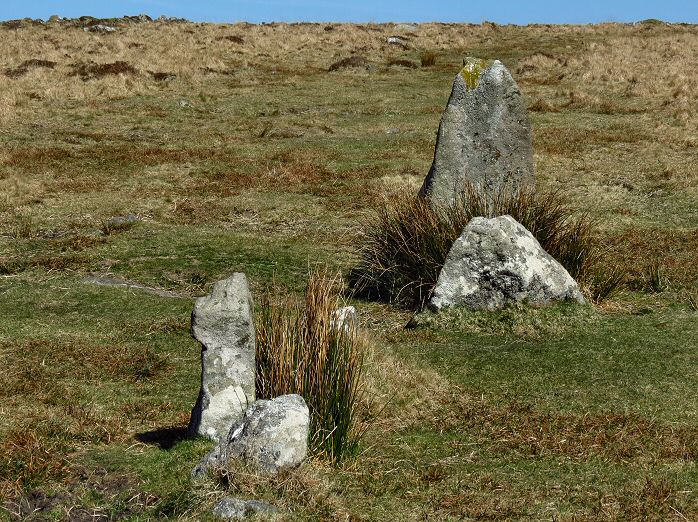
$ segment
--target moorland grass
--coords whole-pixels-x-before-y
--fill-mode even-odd
[[[696,427],[695,363],[698,230],[695,211],[698,188],[696,26],[678,24],[602,24],[594,26],[526,26],[420,24],[407,35],[412,49],[397,49],[384,42],[399,29],[389,24],[236,24],[119,24],[119,32],[107,35],[84,32],[79,22],[17,23],[0,26],[0,322],[3,397],[0,406],[1,519],[121,518],[206,520],[215,501],[225,494],[264,499],[282,508],[290,519],[420,520],[477,519],[638,520],[697,519],[698,471],[681,447]],[[529,103],[541,100],[532,114],[537,184],[543,191],[563,189],[573,207],[589,213],[609,247],[603,265],[625,267],[628,285],[596,308],[482,314],[413,330],[402,330],[412,314],[377,302],[354,303],[373,342],[365,367],[366,392],[359,401],[357,422],[368,427],[354,453],[335,465],[315,459],[280,477],[256,477],[243,470],[228,483],[191,484],[187,473],[211,447],[206,440],[181,440],[199,387],[200,347],[187,332],[194,298],[234,271],[245,271],[257,296],[275,280],[273,295],[302,301],[309,260],[349,271],[360,226],[386,192],[409,186],[416,193],[433,157],[436,128],[464,54],[504,60]],[[174,291],[179,299],[83,282],[90,274],[104,274]],[[83,79],[75,73],[85,64],[111,64],[122,61],[138,72]],[[98,234],[104,220],[130,212],[142,218],[134,227],[109,236]],[[122,362],[147,353],[165,364],[142,376]],[[420,63],[423,51],[436,53],[437,64],[413,69],[386,66],[392,59]],[[658,259],[665,290],[651,292],[646,269]],[[327,72],[333,62],[362,55],[368,65]],[[39,61],[56,62],[54,68],[29,65],[16,79],[2,73]],[[37,463],[23,481],[20,461]]]

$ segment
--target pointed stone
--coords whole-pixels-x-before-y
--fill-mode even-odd
[[[241,418],[249,405],[255,401],[255,332],[252,311],[252,301],[245,274],[235,273],[230,278],[216,283],[211,294],[197,300],[192,316],[192,334],[202,345],[201,359],[202,369],[201,387],[198,399],[192,411],[188,432],[191,436],[202,435],[217,440],[226,436],[231,426]]]
[[[473,218],[451,248],[440,274],[429,307],[435,310],[456,306],[461,306],[472,309],[496,310],[515,302],[527,302],[533,305],[545,305],[557,301],[585,302],[577,284],[564,267],[545,251],[530,232],[509,215],[490,219],[479,217]]]
[[[479,187],[490,193],[502,189],[516,191],[523,186],[534,183],[533,151],[530,126],[521,92],[506,67],[499,60],[489,61],[467,57],[463,68],[454,81],[451,94],[440,123],[433,163],[420,192],[434,204],[447,205],[463,190],[464,184],[469,183]]]

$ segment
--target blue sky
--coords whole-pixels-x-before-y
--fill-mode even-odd
[[[53,14],[69,17],[76,17],[87,14],[99,17],[110,17],[143,13],[156,17],[162,14],[186,18],[196,21],[232,22],[241,20],[258,23],[265,21],[407,21],[480,22],[488,20],[500,23],[592,23],[604,21],[620,21],[629,22],[658,17],[664,21],[698,23],[698,0],[588,0],[584,1],[546,0],[517,1],[513,0],[387,0],[383,1],[375,0],[202,0],[196,1],[174,0],[115,0],[98,2],[94,0],[0,0],[0,20],[27,17],[46,19]]]

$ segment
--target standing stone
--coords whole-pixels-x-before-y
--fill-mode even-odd
[[[438,278],[437,284],[429,304],[432,309],[437,310],[453,306],[490,310],[500,309],[510,303],[525,301],[533,305],[545,305],[554,301],[571,300],[581,303],[585,302],[577,284],[562,265],[546,252],[530,232],[509,215],[490,219],[479,217],[473,218],[453,245]]]
[[[275,473],[300,465],[307,455],[308,449],[309,421],[309,409],[304,399],[300,395],[291,394],[277,397],[271,400],[258,400],[246,411],[244,417],[231,427],[227,436],[208,454],[200,462],[191,473],[194,478],[202,477],[212,469],[225,467],[230,459],[237,459],[263,473]]]
[[[521,93],[510,73],[501,62],[467,58],[461,71],[456,77],[448,103],[440,121],[433,163],[419,193],[438,206],[452,203],[467,182],[490,193],[500,190],[510,190],[514,192],[524,185],[534,183],[533,151],[530,126]]]
[[[245,274],[235,273],[230,278],[216,283],[211,294],[197,300],[192,316],[192,334],[202,345],[201,359],[202,365],[201,391],[192,412],[188,431],[191,436],[202,435],[217,440],[226,436],[232,424],[241,418],[246,409],[255,399],[255,332],[252,311],[252,301]]]

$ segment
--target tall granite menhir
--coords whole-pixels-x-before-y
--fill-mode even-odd
[[[522,95],[516,83],[504,65],[498,60],[490,61],[473,58],[466,58],[462,71],[456,76],[448,103],[440,121],[433,163],[419,194],[427,197],[433,205],[449,205],[467,183],[489,193],[504,190],[516,192],[520,187],[534,183],[533,151],[530,128]]]
[[[202,363],[201,387],[198,399],[192,411],[188,432],[190,436],[203,435],[218,441],[227,435],[231,426],[241,418],[247,409],[255,400],[255,332],[252,311],[252,301],[245,274],[235,273],[230,278],[217,282],[210,295],[197,299],[192,316],[192,334],[202,345],[201,359]]]

